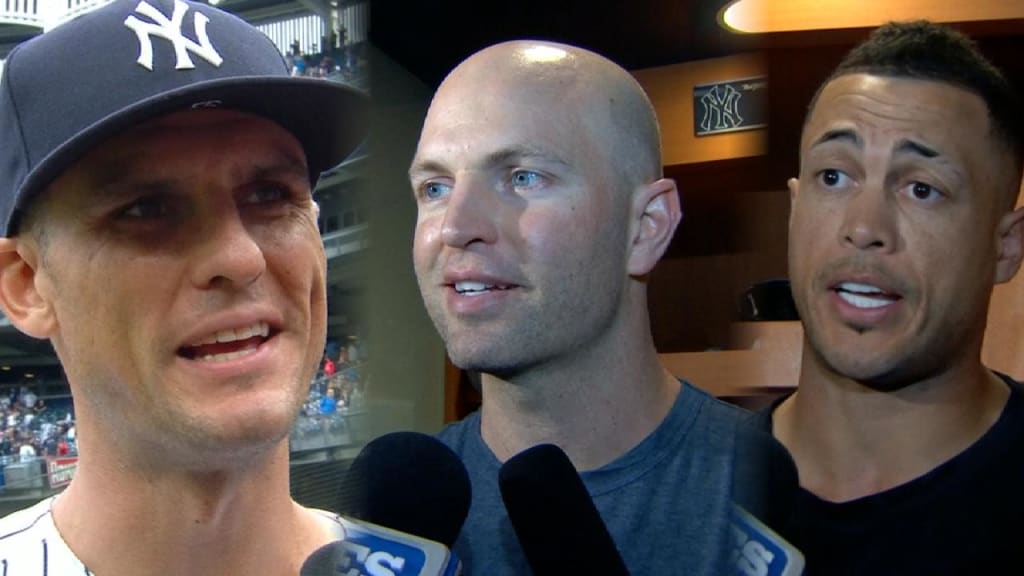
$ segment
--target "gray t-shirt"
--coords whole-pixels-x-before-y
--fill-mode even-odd
[[[728,528],[732,502],[731,490],[737,425],[745,412],[685,383],[672,408],[658,428],[630,451],[603,467],[580,474],[632,576],[665,575],[719,576],[736,572],[727,559],[732,545]],[[531,574],[502,502],[497,480],[501,464],[481,438],[479,411],[439,432],[438,437],[461,456],[470,474],[473,494],[470,512],[454,548],[467,575],[518,576]]]

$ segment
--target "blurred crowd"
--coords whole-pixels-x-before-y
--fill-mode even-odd
[[[52,398],[48,402],[37,394],[38,388],[27,384],[11,387],[7,393],[0,393],[0,475],[4,465],[45,460],[54,457],[72,457],[78,455],[73,407],[70,397]],[[365,344],[353,335],[340,341],[331,339],[326,347],[318,372],[311,383],[308,396],[295,425],[294,434],[301,437],[316,433],[335,435],[348,432],[346,417],[361,408],[366,386],[363,364],[366,352]]]
[[[338,413],[361,407],[365,388],[365,382],[362,365],[365,354],[365,345],[357,337],[351,336],[344,344],[334,341],[328,343],[317,374],[311,386],[309,396],[300,415],[305,417],[332,416]]]
[[[0,395],[0,462],[5,464],[17,461],[29,461],[41,457],[72,456],[77,455],[74,417],[69,400],[57,402],[51,407],[27,385],[12,388],[9,394]]]
[[[337,44],[330,42],[326,50],[321,50],[314,46],[304,53],[297,40],[292,45],[286,58],[294,76],[301,76],[325,78],[336,76],[341,76],[341,80],[348,80],[362,73],[365,67],[364,43],[354,44]]]

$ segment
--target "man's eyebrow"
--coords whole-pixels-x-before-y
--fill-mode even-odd
[[[480,163],[483,166],[489,166],[513,164],[523,160],[535,160],[567,166],[570,164],[556,153],[550,150],[531,146],[513,146],[494,151],[484,156]],[[415,180],[419,176],[426,174],[444,173],[450,171],[446,163],[434,159],[427,158],[414,160],[409,170],[410,179]]]
[[[300,179],[308,181],[310,177],[309,171],[305,164],[292,158],[282,159],[282,160],[258,164],[246,173],[247,179],[252,180],[275,179],[279,178]]]
[[[568,162],[563,159],[559,154],[547,149],[529,146],[513,146],[496,151],[486,156],[485,161],[489,164],[506,164],[525,159],[536,160],[568,166]]]
[[[118,154],[105,159],[90,166],[87,175],[87,181],[91,189],[89,193],[93,198],[98,200],[110,199],[123,183],[134,177],[136,172],[132,167],[131,158],[126,155]]]
[[[90,195],[97,199],[116,199],[123,186],[130,182],[133,189],[154,192],[172,192],[177,185],[173,178],[150,178],[132,165],[130,155],[117,155],[98,163],[90,169],[88,181],[91,188]],[[241,180],[253,181],[278,179],[301,180],[312,185],[308,168],[302,159],[293,154],[282,154],[280,158],[270,159],[264,161],[256,160],[250,165],[239,168],[237,176]]]
[[[832,142],[847,142],[860,149],[864,147],[864,142],[860,135],[851,129],[844,128],[828,130],[820,136],[811,144],[811,148],[824,144]]]
[[[907,154],[928,160],[934,165],[940,166],[947,170],[961,183],[967,181],[966,174],[962,166],[955,161],[955,159],[919,142],[908,139],[903,139],[898,143],[893,152],[894,157]]]
[[[835,129],[824,132],[812,145],[811,147],[835,141],[848,142],[859,148],[863,148],[863,141],[859,134],[850,129]],[[909,139],[904,139],[899,141],[894,151],[894,154],[907,153],[915,154],[925,158],[935,158],[941,156],[938,151],[920,142]]]
[[[408,174],[410,179],[415,180],[419,175],[440,173],[446,171],[445,165],[440,162],[433,160],[425,160],[415,159],[409,169]]]
[[[894,154],[908,153],[921,156],[925,158],[935,158],[941,156],[939,152],[919,142],[907,139],[902,139],[897,145],[894,151]]]

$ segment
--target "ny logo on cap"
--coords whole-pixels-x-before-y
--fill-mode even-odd
[[[194,10],[194,33],[199,42],[198,43],[184,36],[181,30],[183,19],[189,8],[183,0],[175,0],[173,13],[170,19],[146,1],[142,0],[135,9],[136,13],[148,17],[153,22],[144,22],[132,14],[124,21],[125,25],[136,33],[139,41],[140,51],[137,63],[149,70],[153,71],[153,54],[152,37],[156,36],[168,40],[173,44],[176,58],[176,69],[194,69],[195,66],[188,52],[190,52],[204,59],[215,67],[219,67],[224,60],[209,40],[206,28],[210,18],[200,12]]]

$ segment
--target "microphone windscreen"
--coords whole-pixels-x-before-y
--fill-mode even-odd
[[[790,517],[796,507],[799,491],[799,478],[796,466],[788,452],[771,433],[755,420],[741,422],[737,429],[737,438],[734,461],[733,486],[734,502],[765,524],[776,528],[787,525]]]
[[[343,543],[339,541],[322,546],[307,558],[300,569],[299,576],[337,576],[342,573],[340,568],[347,560],[347,553]]]
[[[502,465],[499,474],[499,486],[508,515],[524,554],[535,576],[563,574],[599,574],[612,576],[629,574],[626,567],[601,517],[575,468],[562,450],[555,445],[545,444],[532,447],[512,457]]]
[[[460,458],[442,442],[426,434],[405,431],[386,434],[369,442],[353,461],[341,486],[338,509],[340,514],[438,542],[450,548],[454,543],[468,514],[471,498],[471,488],[468,474]]]

